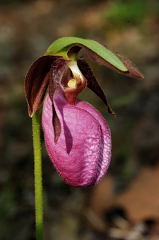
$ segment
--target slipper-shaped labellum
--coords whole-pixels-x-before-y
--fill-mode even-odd
[[[109,112],[114,114],[111,108],[108,104],[104,93],[94,76],[88,64],[82,59],[78,59],[78,53],[83,48],[87,54],[96,61],[105,65],[117,71],[133,77],[143,78],[142,74],[133,66],[130,61],[120,55],[116,55],[105,47],[94,41],[77,38],[65,37],[54,42],[48,49],[45,56],[41,57],[33,63],[26,76],[25,83],[26,98],[28,103],[28,107],[29,115],[32,116],[43,102],[42,119],[42,124],[46,148],[49,156],[59,175],[63,178],[65,182],[73,186],[83,186],[95,184],[99,182],[106,172],[110,162],[111,156],[111,135],[109,127],[106,121],[100,113],[92,106],[85,102],[78,100],[77,95],[87,86],[99,96],[107,106]]]
[[[110,130],[105,120],[99,112],[92,106],[84,102],[76,100],[74,105],[69,105],[63,95],[57,94],[54,100],[54,104],[56,112],[58,116],[61,126],[61,133],[56,144],[54,141],[54,130],[52,124],[53,113],[52,108],[52,102],[48,94],[46,97],[44,103],[42,117],[42,123],[44,132],[46,147],[49,156],[58,172],[63,179],[69,184],[75,186],[80,186],[93,184],[98,183],[106,171],[108,167],[110,161],[111,155],[111,141]]]

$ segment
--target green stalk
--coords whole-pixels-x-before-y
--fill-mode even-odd
[[[39,114],[37,113],[35,113],[32,118],[32,122],[33,140],[34,158],[34,177],[35,195],[35,218],[36,236],[36,240],[43,240],[43,198],[42,179],[42,160],[40,134],[40,127]]]

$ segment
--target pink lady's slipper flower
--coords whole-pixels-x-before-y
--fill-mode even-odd
[[[67,50],[65,53],[53,50],[52,54],[48,48],[47,55],[41,57],[33,63],[27,74],[25,84],[26,96],[28,103],[30,116],[32,116],[43,102],[42,117],[42,124],[46,148],[50,158],[59,175],[63,178],[65,182],[73,186],[82,186],[95,184],[99,182],[106,172],[110,162],[111,156],[111,135],[109,127],[106,121],[100,113],[92,106],[85,102],[78,100],[77,95],[87,86],[96,93],[104,102],[107,106],[109,112],[113,113],[107,102],[105,95],[94,76],[88,64],[82,59],[78,58],[79,51],[83,48],[93,59],[119,71],[135,77],[142,77],[138,70],[132,66],[128,60],[120,56],[116,57],[123,68],[117,66],[110,61],[106,61],[102,54],[97,54],[96,51],[92,51],[92,47],[87,46],[88,44],[81,43],[79,38],[75,38],[77,43],[75,44],[69,42]]]

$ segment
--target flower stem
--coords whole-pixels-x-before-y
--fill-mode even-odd
[[[42,180],[42,160],[40,134],[40,128],[39,113],[35,113],[32,118],[32,122],[33,140],[34,158],[34,177],[35,195],[35,218],[36,236],[36,240],[43,240],[43,199]]]

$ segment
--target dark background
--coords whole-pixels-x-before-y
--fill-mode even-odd
[[[155,223],[148,234],[148,239],[159,240],[158,220],[159,216],[159,4],[158,0],[118,0],[114,1],[90,0],[60,0],[56,1],[46,0],[25,1],[15,0],[0,0],[0,159],[0,240],[29,240],[34,239],[34,198],[33,165],[31,122],[27,114],[27,108],[24,96],[23,85],[26,72],[32,62],[44,53],[49,44],[60,36],[75,36],[97,40],[105,44],[112,49],[125,55],[133,61],[145,76],[144,80],[131,79],[114,72],[102,66],[91,64],[95,74],[107,95],[112,107],[119,117],[114,118],[108,114],[102,102],[94,94],[87,90],[82,93],[80,98],[93,104],[100,110],[107,120],[111,128],[113,145],[111,165],[106,176],[101,183],[94,187],[76,188],[68,186],[59,177],[55,171],[44,149],[43,154],[43,172],[45,215],[45,239],[50,240],[86,240],[119,239],[119,232],[114,238],[110,238],[110,233],[113,227],[108,219],[108,213],[112,207],[120,206],[126,212],[129,226],[126,230],[125,237],[120,239],[127,239],[129,232],[133,232],[136,226],[148,219]],[[117,226],[118,230],[123,231],[123,225]],[[120,215],[119,211],[115,208],[115,212]]]

